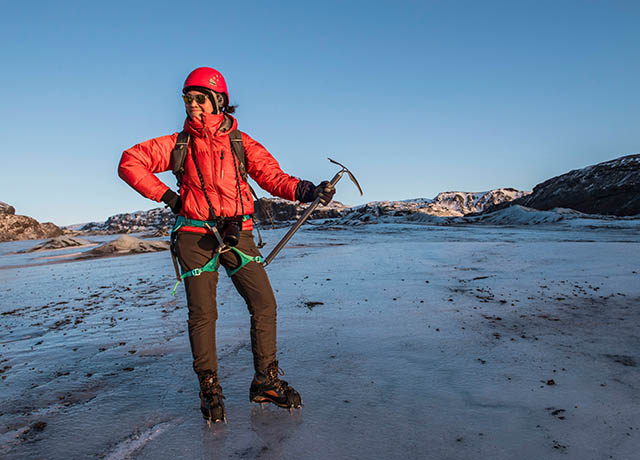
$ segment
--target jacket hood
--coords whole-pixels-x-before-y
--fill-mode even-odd
[[[233,117],[227,114],[211,114],[203,113],[200,119],[192,119],[187,117],[184,124],[184,130],[195,137],[205,137],[208,135],[218,136],[225,135],[229,132],[237,128],[237,120]]]

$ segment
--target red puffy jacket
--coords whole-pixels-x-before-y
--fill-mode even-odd
[[[183,129],[193,137],[184,165],[184,174],[180,192],[182,203],[180,214],[186,217],[199,220],[206,220],[210,218],[209,208],[190,151],[194,148],[196,160],[204,181],[206,191],[216,216],[225,217],[249,215],[254,212],[252,196],[248,185],[242,178],[237,168],[237,161],[231,149],[228,133],[237,128],[237,121],[228,115],[203,114],[202,120],[187,118]],[[123,152],[118,169],[119,176],[132,187],[145,197],[160,202],[163,195],[169,188],[153,174],[173,169],[171,153],[176,144],[178,133],[152,139],[136,145]],[[273,195],[289,200],[295,200],[295,191],[300,179],[284,173],[278,163],[264,147],[243,132],[242,139],[245,152],[247,173],[264,189]],[[232,122],[231,128],[222,132],[219,129],[226,115]],[[253,223],[249,220],[243,225],[243,229],[251,229]],[[202,229],[188,229],[201,232]]]

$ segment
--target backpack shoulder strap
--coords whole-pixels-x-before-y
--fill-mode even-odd
[[[242,134],[239,130],[235,129],[229,133],[229,138],[232,150],[238,160],[239,168],[242,178],[246,183],[248,178],[246,168],[246,158],[245,151],[242,140]]]
[[[262,204],[255,191],[249,183],[248,180],[248,175],[246,169],[246,158],[245,151],[242,140],[242,133],[237,129],[229,132],[229,137],[232,151],[238,160],[238,165],[241,177],[247,184],[253,196],[262,210],[264,215],[268,215],[271,221],[273,227],[273,220],[269,212],[268,214],[262,205]],[[262,239],[259,228],[257,226],[256,228],[258,232],[259,242],[257,247],[260,248],[266,246]]]
[[[171,161],[173,166],[172,171],[177,180],[178,186],[180,186],[184,172],[184,164],[188,151],[188,146],[190,139],[190,135],[183,131],[178,134],[178,137],[176,143],[171,153]]]

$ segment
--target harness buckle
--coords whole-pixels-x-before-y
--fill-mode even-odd
[[[200,268],[196,268],[192,270],[192,276],[198,276],[202,274],[203,270]]]

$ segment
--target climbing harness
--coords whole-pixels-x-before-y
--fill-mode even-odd
[[[235,252],[240,260],[240,264],[234,269],[225,269],[228,276],[231,277],[234,275],[246,265],[251,262],[262,263],[264,259],[260,256],[251,256],[245,253],[233,246],[229,246],[224,243],[223,239],[218,230],[218,226],[225,221],[223,219],[212,221],[205,221],[187,218],[183,216],[178,216],[171,233],[171,251],[178,280],[175,285],[171,294],[174,296],[178,286],[185,278],[192,276],[198,276],[205,272],[217,272],[219,267],[219,258],[221,254],[231,251]],[[205,228],[212,232],[218,241],[218,247],[213,257],[202,267],[193,269],[180,275],[175,260],[175,245],[178,230],[183,226]],[[243,216],[243,221],[247,220],[251,217],[247,216]]]

